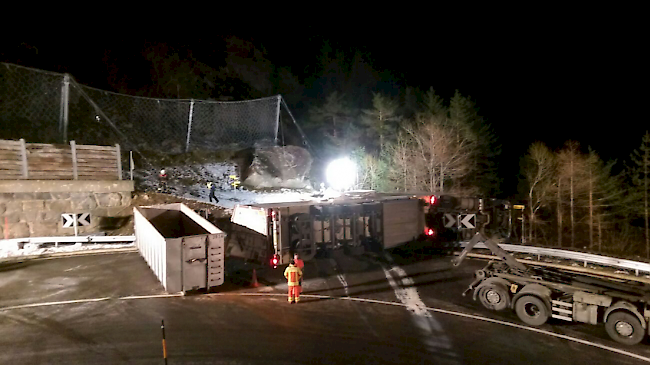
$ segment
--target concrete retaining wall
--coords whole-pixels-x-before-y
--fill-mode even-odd
[[[131,215],[132,211],[130,207],[133,189],[133,181],[89,181],[49,180],[0,180],[0,239],[45,236],[57,236],[74,235],[74,228],[64,228],[61,214],[90,213],[91,225],[87,226],[78,226],[78,234],[84,234],[100,232],[100,223],[104,222],[106,217],[118,217]]]

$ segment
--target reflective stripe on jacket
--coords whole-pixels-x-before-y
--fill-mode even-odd
[[[284,274],[285,277],[288,281],[288,286],[297,286],[299,285],[299,281],[302,276],[302,271],[297,267],[293,265],[290,265],[285,269]]]

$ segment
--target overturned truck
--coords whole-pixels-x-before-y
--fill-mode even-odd
[[[332,250],[341,249],[352,255],[358,255],[368,251],[377,252],[417,241],[430,248],[449,249],[459,241],[471,236],[479,225],[494,234],[504,236],[501,232],[508,232],[511,224],[509,203],[495,200],[424,193],[379,193],[372,191],[357,191],[344,194],[337,198],[295,202],[284,202],[236,206],[231,217],[232,228],[228,238],[227,255],[261,263],[268,262],[273,266],[289,263],[292,253],[299,253],[304,260],[310,260],[319,252],[327,253]]]
[[[483,268],[475,272],[475,279],[462,296],[473,290],[473,298],[489,309],[498,311],[512,308],[522,321],[533,326],[539,326],[547,322],[549,318],[593,324],[604,323],[608,335],[617,342],[630,345],[639,343],[650,330],[650,285],[639,281],[614,278],[603,275],[580,273],[568,270],[523,264],[504,250],[495,241],[486,238],[480,231],[472,238],[458,258],[454,260],[454,265],[458,266],[477,243],[482,242],[500,259],[491,261]]]
[[[388,249],[416,240],[425,233],[425,218],[424,211],[426,204],[423,200],[415,196],[399,195],[395,196],[381,195],[373,193],[349,196],[321,201],[287,202],[236,206],[231,219],[233,224],[232,231],[229,236],[228,255],[262,262],[267,261],[273,266],[287,264],[291,259],[293,253],[299,253],[305,261],[311,260],[318,253],[342,248],[351,254],[361,254],[368,250],[377,251]]]

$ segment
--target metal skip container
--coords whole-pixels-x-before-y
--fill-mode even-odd
[[[225,272],[224,262],[225,256],[225,246],[224,241],[225,233],[182,203],[140,207],[134,207],[135,243],[140,253],[168,293],[196,290],[208,290],[223,284]]]

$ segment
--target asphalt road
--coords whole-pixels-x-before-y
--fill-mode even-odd
[[[146,264],[136,253],[96,255],[0,265],[0,364],[114,364],[118,363],[163,364],[161,323],[164,319],[169,364],[486,364],[637,364],[650,362],[650,348],[647,341],[630,348],[609,340],[603,326],[551,322],[537,329],[523,325],[512,312],[490,312],[461,293],[472,280],[472,272],[485,263],[468,259],[461,268],[452,269],[449,257],[415,255],[411,252],[393,252],[386,256],[353,258],[341,254],[306,263],[303,299],[298,305],[287,304],[282,268],[257,270],[260,287],[249,288],[246,268],[215,293],[184,296],[167,296]]]

